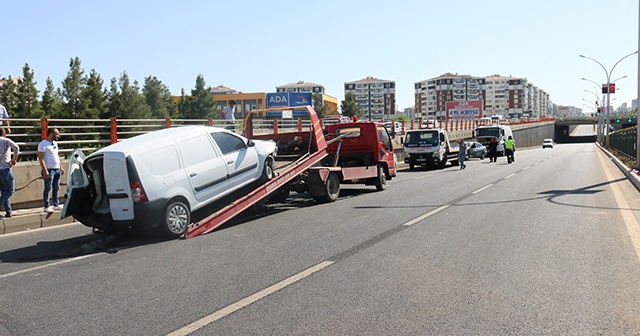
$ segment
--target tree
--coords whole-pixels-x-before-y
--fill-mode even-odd
[[[150,106],[152,118],[167,118],[176,115],[177,107],[173,100],[173,97],[168,87],[161,82],[156,76],[149,76],[145,78],[145,83],[142,89],[146,102]]]
[[[188,115],[183,116],[186,118],[193,119],[211,118],[218,119],[221,117],[219,113],[216,113],[215,105],[215,101],[208,88],[206,88],[206,84],[203,76],[199,74],[196,79],[196,83],[195,87],[191,92],[191,96],[192,98],[189,103]]]
[[[86,104],[86,109],[84,112],[83,118],[91,119],[100,118],[106,109],[106,93],[103,88],[103,80],[97,72],[93,69],[92,69],[89,76],[86,81],[86,85],[81,94],[81,98]]]
[[[71,59],[69,65],[70,68],[65,78],[62,82],[62,94],[64,102],[62,108],[59,118],[63,118],[78,119],[86,117],[88,107],[88,103],[82,99],[82,93],[86,86],[87,79],[84,75],[84,71],[81,67],[81,62],[77,56],[75,59]],[[49,116],[50,118],[56,116]]]
[[[357,102],[354,95],[350,92],[345,95],[345,100],[342,101],[341,104],[342,115],[349,116],[351,119],[355,115],[360,119],[363,114],[360,106]]]
[[[319,118],[321,119],[328,115],[330,111],[330,106],[325,102],[323,102],[322,95],[317,93],[313,93],[315,94],[312,94],[312,98],[314,105],[314,109]]]
[[[134,81],[132,86],[127,73],[125,70],[118,81],[122,110],[115,115],[119,118],[136,119],[143,119],[151,117],[151,108],[146,103],[144,95],[141,94],[137,81]]]
[[[123,110],[121,94],[118,89],[118,83],[115,77],[111,79],[110,84],[109,90],[106,95],[107,99],[107,107],[105,111],[100,116],[101,119],[108,119],[112,118],[119,117],[120,111]]]
[[[178,118],[185,118],[189,114],[191,97],[187,96],[183,87],[181,90],[181,96],[179,101],[177,105],[177,114],[176,114]]]
[[[38,97],[39,93],[36,87],[36,83],[34,80],[34,72],[30,68],[28,64],[25,64],[23,68],[23,77],[17,84],[16,92],[17,104],[13,114],[10,116],[16,118],[34,118],[42,115],[40,104]]]
[[[11,118],[13,114],[13,111],[17,109],[18,102],[17,91],[17,85],[14,81],[10,75],[9,77],[1,87],[0,85],[0,103],[4,105],[8,112]]]
[[[38,118],[45,116],[43,115],[53,116],[58,115],[61,108],[62,103],[62,99],[60,95],[56,90],[50,77],[48,77],[46,81],[46,87],[42,97],[42,101],[41,105],[42,109],[42,114]]]

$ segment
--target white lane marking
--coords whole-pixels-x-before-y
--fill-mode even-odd
[[[182,336],[187,335],[199,329],[247,306],[306,277],[329,266],[335,262],[329,261],[325,261],[271,286],[252,295],[234,303],[203,318],[188,325],[167,335],[170,336]]]
[[[403,224],[403,226],[410,226],[425,219],[426,218],[435,214],[451,206],[450,204],[445,204],[433,210],[414,219],[410,221]]]
[[[505,177],[503,178],[506,179],[507,179],[516,175],[515,173],[508,175]]]
[[[640,259],[640,228],[635,218],[619,188],[615,183],[611,183],[610,185],[616,202],[618,205],[630,238],[635,249],[636,254]],[[598,156],[603,167],[608,181],[613,181],[613,177],[603,158],[604,154],[600,152]]]
[[[528,166],[521,169],[523,170],[523,171],[528,169],[532,166]]]
[[[95,254],[92,254],[88,255],[80,256],[69,259],[59,261],[47,264],[34,267],[17,271],[10,273],[0,275],[0,279],[2,278],[6,278],[17,275],[37,270],[66,263],[73,261],[79,260],[90,257],[95,256]]]
[[[486,189],[494,185],[492,184],[488,184],[490,185],[487,185],[477,190],[472,192],[472,194],[476,194],[481,192]]]

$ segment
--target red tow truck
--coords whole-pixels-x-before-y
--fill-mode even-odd
[[[284,201],[291,191],[302,192],[309,192],[316,201],[321,203],[335,201],[339,196],[341,184],[361,184],[374,186],[379,191],[386,189],[386,182],[396,176],[396,161],[391,137],[382,123],[358,121],[327,125],[323,128],[317,115],[311,106],[289,108],[254,110],[245,118],[243,135],[249,139],[274,140],[278,145],[277,163],[274,169],[274,177],[249,193],[191,226],[186,233],[187,238],[210,232],[253,205],[266,199],[277,202]],[[288,130],[280,130],[277,125],[265,128],[264,116],[282,113],[293,116],[296,111],[300,113],[306,111],[310,122],[309,130],[303,130],[299,121],[296,128]]]

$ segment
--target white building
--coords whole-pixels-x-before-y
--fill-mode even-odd
[[[344,94],[351,93],[355,96],[355,99],[360,106],[364,114],[363,118],[369,120],[390,120],[394,118],[396,109],[395,86],[395,82],[393,81],[379,79],[372,77],[363,78],[365,79],[344,83]]]

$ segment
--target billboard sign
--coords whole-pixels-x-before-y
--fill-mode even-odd
[[[311,94],[310,92],[306,93],[296,92],[291,92],[289,95],[289,99],[290,105],[288,105],[292,107],[301,106],[312,105],[312,101]]]
[[[265,102],[266,100],[266,108],[289,107],[289,93],[285,92],[280,92],[278,93],[268,93],[267,92]]]
[[[312,105],[312,93],[292,92],[279,92],[277,93],[266,93],[265,101],[266,103],[266,108],[282,108]],[[271,112],[267,112],[268,117],[284,117],[281,111],[273,111]],[[299,110],[297,111],[293,111],[293,117],[307,116],[306,110]]]
[[[477,119],[482,118],[483,114],[483,100],[469,100],[467,101],[448,101],[445,103],[446,113],[446,119]]]

